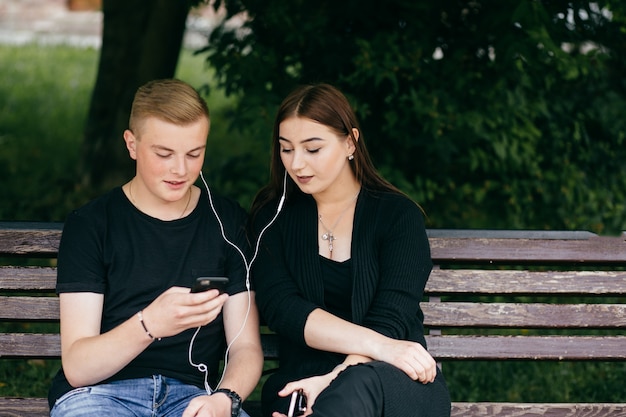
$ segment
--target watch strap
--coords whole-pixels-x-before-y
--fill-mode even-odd
[[[219,388],[221,389],[217,389],[212,393],[224,393],[230,398],[232,403],[231,408],[231,417],[239,417],[241,412],[242,403],[242,399],[236,392],[229,389],[223,388]]]

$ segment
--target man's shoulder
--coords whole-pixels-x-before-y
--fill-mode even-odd
[[[91,217],[102,218],[112,207],[116,207],[120,205],[122,201],[122,197],[123,193],[120,186],[113,189],[91,200],[73,211],[70,215],[76,215],[82,217]]]

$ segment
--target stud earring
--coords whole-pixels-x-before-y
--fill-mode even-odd
[[[348,160],[351,161],[354,159],[354,155],[352,154],[351,153],[348,157]]]

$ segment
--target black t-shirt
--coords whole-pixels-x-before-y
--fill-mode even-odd
[[[109,331],[144,308],[163,292],[173,286],[191,287],[193,280],[200,276],[225,276],[230,278],[227,293],[235,294],[246,290],[246,271],[242,256],[223,239],[219,224],[210,206],[207,193],[203,189],[198,205],[191,214],[179,220],[163,221],[149,216],[136,209],[125,196],[120,186],[101,197],[72,212],[65,222],[58,255],[57,293],[88,292],[104,294],[104,302],[101,333]],[[200,387],[204,387],[204,375],[188,362],[189,343],[196,329],[190,329],[177,335],[154,342],[124,368],[106,381],[144,377],[158,374],[174,378]],[[201,329],[194,342],[192,359],[195,364],[204,363],[209,367],[211,383],[216,383],[219,361],[224,357],[225,341],[221,313],[216,320]],[[244,255],[248,257],[249,249],[245,235],[245,211],[235,202],[212,194],[212,200],[221,220],[226,237],[240,248]],[[71,388],[60,369],[53,382],[49,396],[50,405]]]

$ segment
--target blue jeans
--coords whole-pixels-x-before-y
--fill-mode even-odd
[[[50,413],[51,417],[166,417],[172,417],[181,416],[191,400],[196,397],[206,395],[206,390],[184,383],[174,379],[156,375],[151,377],[118,381],[114,381],[109,383],[77,388],[67,393],[57,400]],[[242,411],[241,417],[250,417]]]

